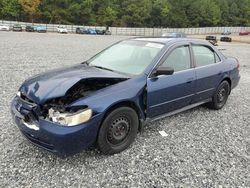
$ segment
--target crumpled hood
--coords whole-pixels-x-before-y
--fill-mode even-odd
[[[92,79],[96,78],[100,79],[101,78],[128,78],[127,76],[113,72],[104,70],[89,66],[85,64],[82,64],[62,69],[53,70],[43,74],[41,74],[26,80],[20,88],[21,93],[22,93],[30,99],[38,104],[42,104],[48,100],[51,99],[64,96],[68,90],[81,80],[92,78]]]

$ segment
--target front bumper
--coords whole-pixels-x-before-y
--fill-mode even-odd
[[[15,97],[11,104],[11,111],[13,118],[19,129],[22,133],[29,141],[35,145],[47,150],[53,153],[61,156],[65,156],[74,154],[88,148],[94,144],[96,140],[99,127],[102,118],[101,114],[93,116],[89,122],[72,127],[65,127],[53,122],[44,119],[39,117],[36,119],[30,118],[28,123],[25,117],[27,115],[22,113],[22,108],[26,108],[25,104],[21,103],[24,101],[20,101],[19,97]]]

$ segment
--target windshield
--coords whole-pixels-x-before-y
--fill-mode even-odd
[[[142,41],[131,40],[129,41],[124,41],[110,47],[95,56],[87,62],[90,66],[96,66],[96,67],[127,74],[132,75],[138,75],[144,72],[147,67],[153,60],[159,52],[163,47],[164,45],[159,43],[155,43]]]

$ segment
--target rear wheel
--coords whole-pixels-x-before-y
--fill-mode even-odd
[[[229,85],[228,81],[223,81],[219,86],[217,89],[217,90],[212,99],[212,102],[208,104],[209,107],[213,109],[220,110],[218,109],[224,108],[222,107],[226,104],[230,91],[230,83]]]
[[[100,150],[101,151],[105,154],[113,154],[118,153],[126,149],[134,140],[137,134],[138,129],[139,125],[139,122],[137,114],[132,108],[126,107],[119,107],[108,114],[108,115],[103,122],[99,131],[97,143]]]

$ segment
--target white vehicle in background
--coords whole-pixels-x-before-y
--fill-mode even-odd
[[[7,25],[0,25],[0,31],[10,31],[10,27]]]
[[[58,34],[59,33],[63,33],[67,34],[68,32],[68,30],[63,26],[58,26],[57,29]]]

